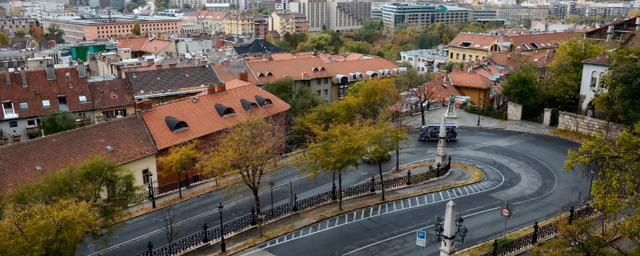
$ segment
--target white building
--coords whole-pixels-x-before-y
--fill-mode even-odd
[[[603,76],[607,73],[609,62],[608,56],[606,54],[589,59],[583,61],[583,67],[581,83],[580,90],[580,105],[581,109],[585,110],[589,110],[589,105],[592,101],[595,96],[600,93],[605,92],[606,89],[602,87],[602,80]]]
[[[364,21],[370,18],[371,14],[371,2],[342,1],[338,0],[299,0],[301,1],[289,3],[291,12],[301,13],[305,15],[309,24],[309,32],[318,32],[324,29],[339,31],[351,31],[361,28]]]
[[[422,49],[407,51],[400,52],[401,58],[400,62],[408,63],[419,72],[436,72],[444,70],[448,57],[448,48],[444,45],[440,45],[436,48],[430,49]]]

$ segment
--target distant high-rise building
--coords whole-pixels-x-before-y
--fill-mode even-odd
[[[300,0],[300,1],[290,3],[290,11],[301,13],[306,16],[309,23],[309,32],[317,32],[325,29],[339,31],[349,31],[359,29],[365,20],[369,19],[371,15],[371,2],[340,1],[336,0]]]
[[[418,29],[425,29],[435,23],[443,23],[448,24],[469,22],[471,19],[471,11],[468,9],[456,6],[442,5],[426,5],[399,3],[395,3],[382,6],[382,17],[385,30],[393,30],[398,27],[408,27]]]

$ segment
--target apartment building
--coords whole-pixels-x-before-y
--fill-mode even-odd
[[[399,27],[407,27],[422,30],[428,28],[431,24],[438,23],[443,23],[448,24],[468,22],[471,21],[472,15],[470,10],[462,7],[446,5],[428,5],[416,4],[395,3],[382,6],[382,19],[385,30],[393,30]]]
[[[350,31],[359,29],[364,21],[370,18],[371,14],[371,2],[344,1],[334,0],[300,0],[300,1],[290,3],[290,11],[304,14],[309,24],[309,32],[318,32],[324,29],[339,31]]]
[[[270,15],[269,20],[269,31],[275,31],[282,35],[286,33],[290,33],[291,34],[299,32],[305,33],[309,31],[309,27],[308,22],[304,14],[298,13],[279,12],[275,12]]]

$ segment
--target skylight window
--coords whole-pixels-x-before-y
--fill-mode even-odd
[[[219,103],[215,103],[215,108],[218,113],[221,117],[225,117],[235,115],[236,112],[235,111],[233,108],[225,106],[225,105]]]
[[[269,98],[265,98],[258,95],[256,95],[255,98],[257,103],[262,107],[269,106],[267,105],[272,105],[273,103]]]
[[[472,43],[470,42],[463,42],[458,46],[463,47],[468,47],[472,45]]]
[[[249,101],[245,99],[241,99],[240,102],[243,107],[245,111],[253,110],[258,108],[258,105],[256,103],[252,102]]]
[[[171,116],[168,116],[164,118],[167,125],[171,132],[175,133],[176,132],[189,128],[189,125],[184,121],[183,121]]]

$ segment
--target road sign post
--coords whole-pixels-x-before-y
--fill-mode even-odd
[[[503,236],[506,237],[507,224],[507,220],[511,217],[512,213],[510,205],[506,202],[505,201],[505,205],[500,210],[501,215],[504,217],[504,231]]]
[[[416,245],[423,247],[426,247],[426,231],[422,230],[418,230],[416,236]]]

